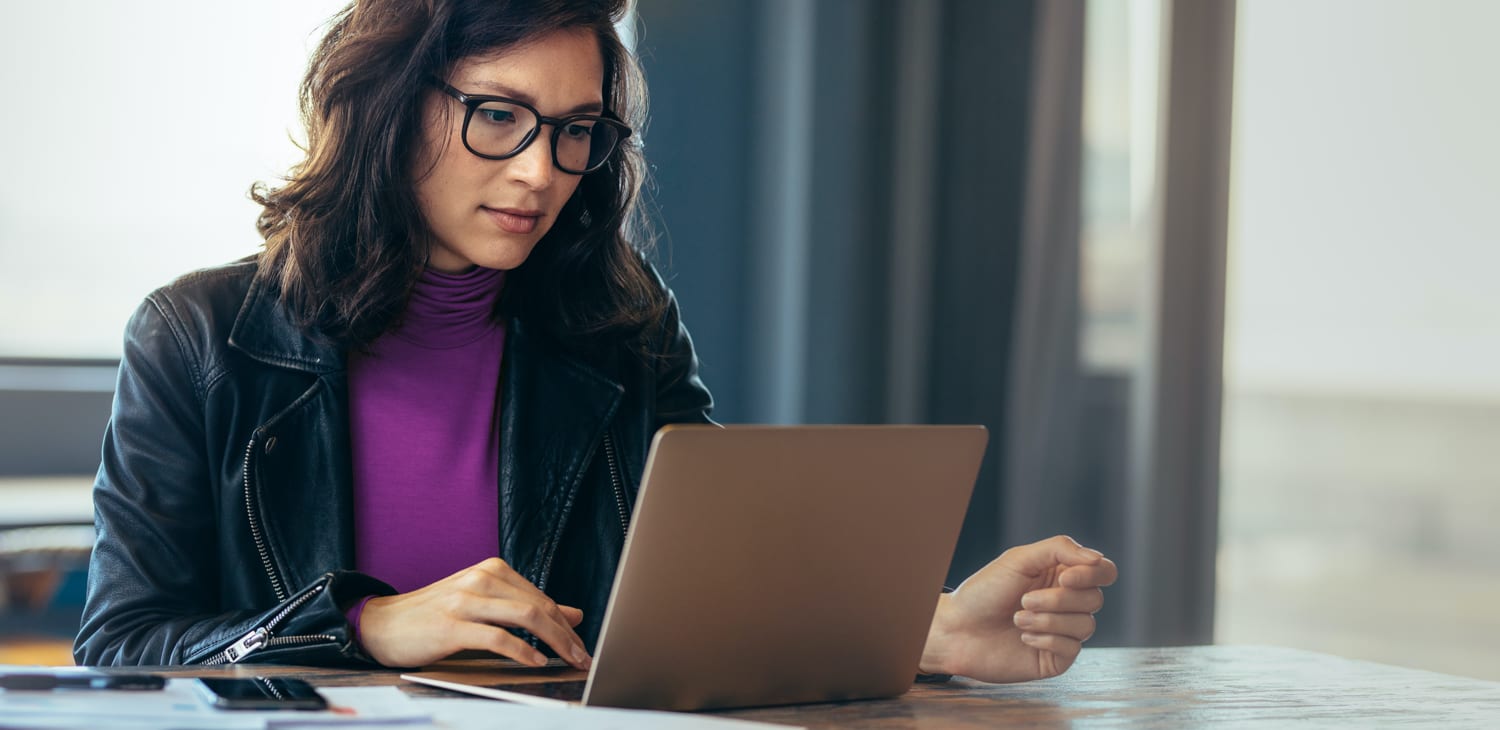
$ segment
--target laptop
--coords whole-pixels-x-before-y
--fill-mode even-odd
[[[545,674],[510,683],[491,668],[482,681],[471,673],[425,672],[401,675],[411,681],[484,696],[535,704],[579,703],[592,706],[685,711],[865,699],[900,695],[911,686],[986,445],[987,431],[981,426],[684,426],[663,427],[653,441],[587,681],[551,682]]]

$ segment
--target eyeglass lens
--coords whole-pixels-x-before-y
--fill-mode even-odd
[[[485,155],[503,157],[516,153],[526,142],[529,134],[538,129],[539,121],[535,113],[523,106],[502,101],[486,101],[476,107],[468,124],[466,141],[473,150]],[[570,172],[582,172],[591,170],[604,162],[613,150],[619,139],[619,132],[614,126],[585,118],[568,120],[552,135],[554,155],[558,166]]]

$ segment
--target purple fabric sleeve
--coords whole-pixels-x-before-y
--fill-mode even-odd
[[[371,595],[364,597],[353,606],[345,612],[346,617],[353,629],[352,635],[356,643],[363,647],[362,637],[360,630],[360,622],[364,608],[369,601],[376,596]]]

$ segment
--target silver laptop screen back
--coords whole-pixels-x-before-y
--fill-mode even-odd
[[[827,701],[897,695],[909,689],[983,454],[987,433],[980,426],[740,427],[683,426],[663,428],[654,441],[590,675],[585,704],[685,710]]]

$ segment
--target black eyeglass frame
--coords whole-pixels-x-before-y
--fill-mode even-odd
[[[623,143],[633,135],[633,130],[606,109],[602,115],[590,114],[574,114],[561,117],[550,117],[542,115],[535,107],[523,101],[497,95],[475,95],[467,94],[440,80],[433,79],[435,86],[464,105],[466,109],[461,136],[464,145],[469,152],[484,159],[501,160],[512,158],[522,153],[535,141],[542,126],[547,123],[553,128],[549,138],[551,155],[554,166],[565,173],[576,175],[588,174],[605,166]],[[512,152],[502,155],[492,155],[479,152],[473,148],[468,139],[468,130],[475,111],[486,102],[500,102],[521,107],[531,112],[538,121]],[[585,120],[615,128],[620,135],[609,153],[604,156],[598,164],[583,170],[571,170],[563,167],[559,160],[557,149],[558,136],[565,125],[580,120]]]

